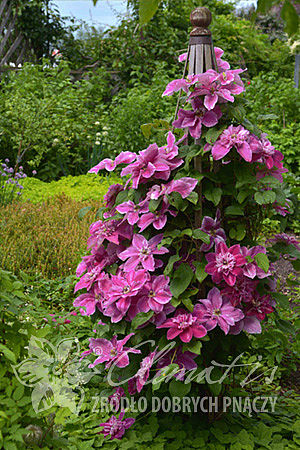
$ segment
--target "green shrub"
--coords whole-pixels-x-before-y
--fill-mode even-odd
[[[276,40],[271,44],[268,35],[262,33],[251,21],[238,18],[232,14],[228,15],[219,15],[215,17],[211,29],[215,45],[222,48],[225,53],[225,59],[235,68],[237,66],[247,68],[246,76],[252,78],[259,75],[262,71],[267,76],[269,72],[274,71],[279,73],[281,77],[292,77],[293,73],[293,59],[290,53],[288,45],[282,41]],[[259,97],[259,93],[256,93],[257,97]]]
[[[166,119],[169,123],[173,118],[176,102],[176,98],[168,99],[162,98],[161,94],[168,82],[168,78],[165,66],[162,64],[157,65],[157,72],[151,85],[138,83],[125,94],[120,94],[113,99],[107,120],[108,133],[103,140],[103,147],[106,154],[118,153],[122,151],[132,151],[136,152],[145,148],[149,145],[154,136],[159,143],[164,141],[162,139],[166,130],[158,131],[155,135],[151,134],[151,139],[147,138],[142,134],[141,126],[146,123],[151,123],[158,119]]]
[[[25,64],[21,71],[11,74],[6,82],[2,82],[0,92],[0,158],[4,159],[8,157],[13,163],[19,156],[24,169],[28,172],[33,169],[38,170],[40,178],[46,180],[56,178],[62,175],[85,173],[101,155],[101,147],[96,144],[98,135],[102,130],[99,120],[105,88],[105,75],[101,69],[87,81],[72,83],[69,75],[70,69],[66,63],[61,62],[58,67],[49,67],[46,60],[43,65]]]
[[[21,270],[33,274],[38,273],[50,278],[62,277],[74,273],[81,256],[86,250],[86,240],[89,234],[89,226],[95,213],[91,211],[80,220],[78,214],[81,209],[87,206],[92,206],[96,209],[101,206],[101,200],[84,202],[73,200],[64,196],[49,198],[44,203],[14,202],[0,209],[0,267],[17,273]]]
[[[63,177],[57,181],[52,181],[48,183],[42,181],[36,178],[26,178],[23,182],[24,188],[22,198],[23,201],[29,201],[33,203],[37,203],[56,196],[64,195],[74,200],[83,201],[89,200],[102,201],[103,197],[111,184],[120,182],[120,179],[115,175],[105,176],[101,177],[94,174],[86,174],[88,175],[71,176]]]

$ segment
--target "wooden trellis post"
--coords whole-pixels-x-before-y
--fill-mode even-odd
[[[22,33],[17,28],[17,16],[14,12],[11,0],[1,0],[0,3],[0,71],[4,71],[15,68],[22,64],[27,60],[32,59],[32,53],[30,45],[28,41]]]
[[[217,66],[213,43],[211,33],[208,28],[212,20],[211,12],[206,7],[199,7],[192,11],[190,18],[193,28],[190,34],[190,38],[188,54],[188,75],[196,75],[201,74],[210,69],[216,70]],[[195,218],[195,224],[196,228],[201,227],[203,213],[202,208],[202,186],[200,181],[198,185],[199,209],[196,213]],[[202,173],[202,156],[197,156],[194,161],[194,168],[200,173]],[[200,144],[200,140],[195,140],[195,144]]]
[[[212,18],[210,11],[205,7],[199,7],[192,11],[190,18],[193,28],[190,34],[190,38],[186,62],[184,71],[183,78],[188,74],[189,76],[201,74],[210,69],[217,70],[217,65],[211,32],[208,28],[211,22]],[[202,186],[200,181],[198,184],[197,191],[199,198],[198,203],[199,209],[195,215],[195,227],[197,228],[201,227],[202,219]],[[202,172],[202,156],[197,156],[194,161],[194,168],[201,174]],[[180,97],[179,97],[175,115],[175,119],[176,119],[179,107]],[[195,139],[195,143],[200,145],[200,140]]]

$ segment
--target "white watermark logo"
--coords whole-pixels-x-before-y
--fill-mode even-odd
[[[235,396],[231,397],[227,396],[222,397],[212,396],[199,396],[195,397],[185,396],[181,397],[173,396],[174,397],[166,396],[162,397],[154,396],[150,399],[143,396],[137,399],[134,397],[123,397],[119,399],[112,405],[107,397],[95,396],[93,399],[93,407],[92,411],[97,413],[102,412],[108,413],[111,412],[116,413],[124,410],[133,413],[144,413],[147,411],[154,413],[161,411],[165,413],[195,413],[199,412],[204,413],[237,412],[246,414],[250,416],[254,413],[266,413],[270,412],[274,413],[278,396],[263,396],[249,397]]]
[[[68,338],[62,340],[55,346],[46,339],[32,336],[29,343],[28,353],[29,357],[17,365],[12,366],[15,374],[19,382],[23,385],[32,388],[31,398],[34,411],[37,413],[47,410],[54,406],[68,407],[72,413],[78,414],[84,400],[84,392],[82,385],[86,384],[99,371],[86,370],[87,363],[80,359],[79,345],[76,338]]]
[[[32,336],[29,343],[28,352],[29,357],[17,365],[12,366],[17,379],[22,385],[32,388],[31,398],[34,411],[38,414],[54,406],[67,407],[73,414],[78,414],[84,401],[84,391],[83,386],[91,380],[94,375],[101,374],[101,369],[91,366],[89,360],[81,358],[78,340],[72,337],[61,340],[56,346],[45,339]],[[256,412],[261,401],[270,402],[272,412],[275,406],[277,397],[256,397],[252,399],[248,397],[222,397],[223,405],[212,397],[172,397],[152,397],[151,407],[148,403],[146,397],[135,398],[133,397],[120,399],[128,405],[122,405],[123,409],[129,409],[134,412],[143,412],[148,409],[154,412],[160,411],[169,412],[190,412],[195,411],[210,412],[217,401],[217,407],[224,411],[230,410],[244,412],[244,408]],[[185,370],[181,382],[187,384],[193,381],[210,384],[222,384],[234,369],[247,368],[248,375],[240,382],[241,388],[263,377],[266,384],[271,384],[278,367],[264,369],[259,356],[257,362],[246,364],[239,361],[244,357],[242,353],[232,360],[230,364],[220,364],[215,361],[211,361],[211,365],[202,370],[197,369]],[[161,370],[143,384],[167,383],[183,372],[178,367],[166,374]],[[105,374],[106,383],[112,388],[126,384],[131,378],[125,380],[113,379],[114,370],[118,361],[115,362]],[[107,397],[95,397],[93,411],[107,409]],[[171,349],[169,344],[160,352],[156,362]],[[218,379],[210,377],[215,369],[222,374]],[[260,411],[265,409],[264,402]]]

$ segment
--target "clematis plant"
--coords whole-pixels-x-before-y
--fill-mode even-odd
[[[243,112],[243,99],[238,97],[245,90],[241,77],[243,70],[233,70],[223,58],[223,50],[215,48],[218,69],[170,82],[162,95],[169,96],[180,90],[184,92],[177,117],[173,124],[175,131],[166,130],[166,144],[160,147],[155,143],[135,153],[123,152],[114,161],[106,159],[90,170],[96,173],[102,170],[112,171],[122,165],[121,175],[125,182],[111,186],[104,198],[104,207],[98,213],[97,221],[91,225],[88,243],[89,254],[84,256],[77,270],[78,281],[75,290],[80,292],[74,303],[83,315],[92,315],[102,322],[97,335],[92,338],[84,356],[91,358],[91,366],[103,367],[103,383],[106,376],[117,384],[122,384],[118,391],[111,390],[112,405],[123,395],[138,395],[152,389],[158,391],[166,374],[175,369],[169,378],[172,396],[178,382],[185,383],[189,370],[203,370],[211,359],[217,360],[220,352],[223,359],[231,355],[231,348],[239,348],[239,342],[250,344],[248,335],[260,333],[264,322],[276,308],[276,284],[273,263],[282,254],[290,254],[293,265],[299,257],[299,246],[280,235],[263,246],[261,240],[261,222],[264,217],[278,216],[281,208],[287,208],[287,200],[281,187],[282,177],[286,170],[283,165],[283,156],[257,127],[245,119]],[[119,440],[133,420],[122,421],[123,412],[118,420],[114,415],[103,425],[103,434]],[[193,380],[191,386],[198,395],[211,389],[210,385]],[[194,158],[201,159],[201,164],[194,164]],[[124,347],[129,338],[132,346]]]

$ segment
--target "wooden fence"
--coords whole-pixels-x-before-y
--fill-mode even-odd
[[[28,60],[31,60],[33,56],[30,44],[23,34],[17,29],[17,16],[13,9],[12,0],[0,0],[0,72],[16,68],[21,64]]]

